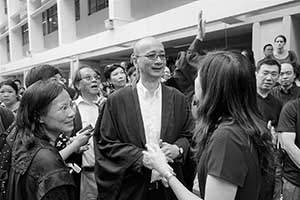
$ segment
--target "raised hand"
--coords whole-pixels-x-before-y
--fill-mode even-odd
[[[198,15],[197,31],[197,36],[195,37],[201,41],[203,41],[204,38],[206,33],[205,26],[206,22],[203,18],[203,11],[201,10]]]

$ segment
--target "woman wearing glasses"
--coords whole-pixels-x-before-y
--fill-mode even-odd
[[[254,69],[248,60],[242,54],[227,52],[215,52],[207,55],[204,59],[200,67],[195,83],[195,96],[199,103],[193,108],[196,121],[196,127],[194,137],[196,143],[195,154],[198,166],[197,168],[200,192],[201,198],[208,200],[257,200],[263,180],[268,180],[269,174],[273,173],[273,152],[271,138],[266,129],[263,122],[260,118],[256,102],[256,82]],[[152,167],[160,173],[164,180],[173,190],[179,200],[191,200],[199,198],[184,187],[178,180],[168,164],[163,152],[158,145],[151,144],[147,146],[148,150],[144,152],[145,158]]]
[[[16,124],[17,135],[12,148],[12,164],[8,188],[8,199],[30,199],[34,200],[41,199],[71,200],[75,199],[75,183],[70,173],[56,147],[54,146],[59,133],[64,132],[69,132],[73,130],[73,120],[75,116],[75,112],[72,100],[62,84],[48,80],[46,81],[38,81],[29,87],[23,95],[17,115]]]
[[[116,90],[120,89],[126,86],[127,80],[127,76],[125,70],[121,65],[117,64],[110,64],[112,65],[107,65],[104,70],[104,75],[109,85],[106,86],[106,94],[108,95],[115,91]]]

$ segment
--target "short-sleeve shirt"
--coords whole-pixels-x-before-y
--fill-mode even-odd
[[[270,94],[265,98],[261,97],[258,93],[257,96],[257,103],[259,111],[261,114],[263,119],[267,124],[270,120],[273,126],[277,126],[279,117],[282,107],[282,103],[276,98]]]
[[[300,99],[296,99],[285,104],[280,115],[278,126],[277,130],[280,132],[295,132],[296,134],[295,144],[299,149],[300,147]],[[300,170],[290,158],[286,153],[283,158],[283,172],[284,170],[283,176],[290,182],[299,187],[300,187]]]
[[[249,137],[242,128],[235,124],[231,123],[222,123],[213,133],[199,161],[198,174],[200,193],[201,197],[204,198],[205,194],[204,194],[207,176],[210,175],[226,181],[237,186],[237,191],[235,200],[256,200],[259,198],[259,194],[261,182],[261,174],[258,159],[257,151]]]

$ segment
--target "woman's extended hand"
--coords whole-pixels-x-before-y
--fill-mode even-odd
[[[143,151],[144,156],[147,161],[148,165],[150,165],[152,169],[154,169],[160,173],[162,175],[163,175],[167,172],[172,171],[174,170],[168,165],[167,159],[165,155],[160,148],[158,144],[146,144],[147,150],[148,151]]]

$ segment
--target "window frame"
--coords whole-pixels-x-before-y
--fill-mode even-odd
[[[92,14],[97,12],[106,8],[108,8],[109,4],[109,1],[107,0],[88,0],[88,15],[92,15]]]
[[[25,46],[27,44],[29,44],[29,34],[28,27],[28,23],[25,24],[21,26],[22,40],[22,45]]]
[[[57,31],[58,29],[58,23],[57,8],[57,4],[54,5],[42,13],[42,17],[43,33],[44,36],[53,32]]]
[[[75,21],[81,20],[80,19],[80,0],[76,0],[74,1],[75,5]]]

